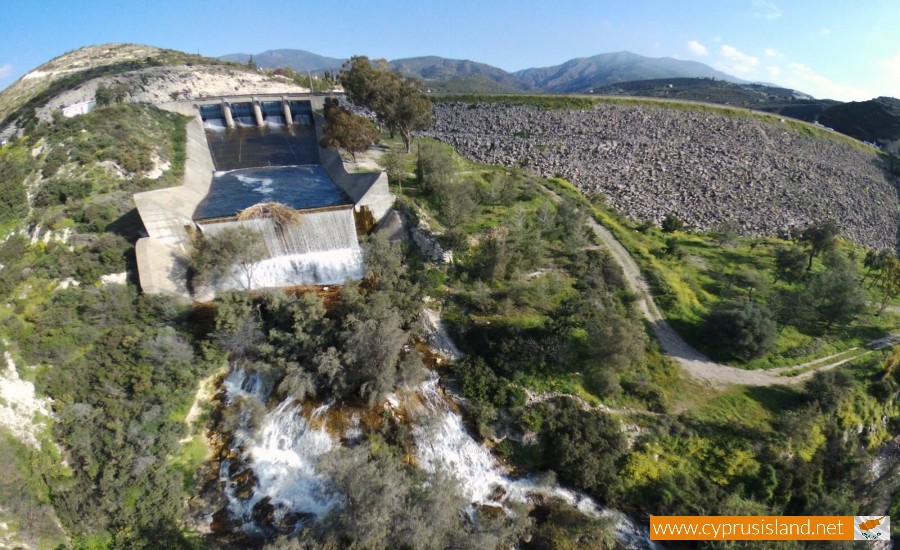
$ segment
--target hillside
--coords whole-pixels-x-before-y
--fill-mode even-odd
[[[672,212],[696,229],[707,230],[733,219],[747,235],[787,235],[817,220],[832,218],[840,221],[845,235],[853,241],[874,248],[900,249],[900,202],[897,185],[886,173],[884,163],[870,150],[866,152],[840,140],[814,135],[810,127],[793,127],[777,120],[764,121],[740,112],[720,113],[713,109],[672,108],[600,102],[590,110],[549,110],[506,104],[441,104],[435,107],[434,127],[428,134],[457,148],[461,153],[480,162],[522,166],[545,176],[562,175],[586,193],[602,192],[610,204],[634,220],[648,220],[658,223]]]
[[[74,89],[84,82],[97,77],[152,67],[184,65],[226,65],[223,61],[171,50],[136,44],[112,43],[81,48],[61,55],[29,72],[0,93],[0,129],[7,125],[11,116],[20,116],[29,108],[40,106],[49,98],[60,92]]]
[[[705,102],[736,106],[784,115],[813,123],[820,113],[831,106],[840,104],[836,101],[814,99],[803,93],[790,89],[761,84],[732,82],[709,78],[669,78],[661,79],[621,82],[594,89],[595,94],[662,98]]]
[[[550,67],[526,69],[515,73],[517,80],[528,88],[548,92],[565,93],[584,92],[618,82],[677,77],[693,77],[714,78],[731,81],[740,81],[734,77],[697,62],[678,60],[671,58],[650,58],[624,51],[597,55],[592,57],[572,59],[560,65]]]
[[[514,91],[522,89],[521,85],[513,75],[494,66],[467,60],[448,59],[435,56],[421,57],[393,60],[389,62],[389,67],[393,70],[409,76],[414,76],[423,80],[426,86],[434,88],[435,84],[443,82],[455,82],[456,86],[448,86],[447,91],[453,91],[453,88],[462,89],[461,82],[466,82],[474,84],[490,82],[494,83],[493,88],[499,92]],[[491,87],[482,84],[482,88]]]
[[[60,107],[92,99],[99,85],[123,90],[125,102],[148,103],[157,105],[177,100],[231,93],[244,88],[259,92],[304,91],[308,90],[287,79],[260,73],[239,64],[158,48],[128,44],[109,44],[82,48],[58,57],[28,73],[0,93],[0,141],[7,139],[40,121],[48,121]]]
[[[864,141],[877,143],[887,150],[896,155],[900,155],[900,99],[888,97],[881,97],[863,102],[853,102],[830,106],[819,115],[819,122],[838,131]]]

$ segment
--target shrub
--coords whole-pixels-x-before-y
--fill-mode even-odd
[[[711,348],[721,356],[749,360],[763,355],[773,348],[776,336],[776,324],[769,308],[760,303],[744,300],[736,302],[728,302],[713,309],[708,315],[700,333]]]

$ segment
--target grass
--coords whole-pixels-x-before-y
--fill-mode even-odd
[[[610,208],[597,196],[592,202],[581,196],[575,187],[561,179],[552,179],[550,187],[556,192],[579,201],[591,209],[596,219],[609,230],[634,258],[651,285],[657,304],[671,324],[688,342],[702,350],[706,346],[696,333],[705,314],[722,299],[746,294],[736,283],[735,276],[744,271],[758,272],[766,278],[770,294],[778,290],[794,290],[798,285],[774,281],[771,274],[775,249],[793,244],[782,239],[763,237],[740,237],[734,246],[718,245],[709,234],[679,232],[669,235],[654,227],[638,230],[638,226]],[[806,334],[791,326],[781,327],[774,348],[767,356],[746,363],[732,362],[735,366],[753,369],[782,367],[800,364],[863,345],[900,326],[900,317],[891,311],[878,316],[870,309],[847,327],[839,327],[826,334]],[[865,248],[843,241],[841,247],[847,254],[855,254],[861,274]],[[681,254],[668,257],[663,251],[670,236],[677,238]],[[876,301],[881,297],[873,293],[869,299]],[[815,269],[824,269],[817,260]]]

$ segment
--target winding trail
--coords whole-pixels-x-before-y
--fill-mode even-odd
[[[630,254],[609,231],[590,216],[587,222],[622,269],[629,288],[638,296],[637,303],[642,314],[650,323],[663,351],[675,360],[693,377],[715,385],[738,384],[753,386],[787,385],[802,382],[812,377],[815,372],[836,368],[854,359],[900,342],[900,333],[895,333],[867,344],[868,351],[856,354],[857,348],[794,366],[765,370],[745,370],[714,362],[682,339],[664,318],[654,301],[648,285],[635,261]],[[548,189],[549,193],[558,200],[560,196]],[[793,376],[788,373],[803,371]]]

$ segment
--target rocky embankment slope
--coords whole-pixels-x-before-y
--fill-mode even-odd
[[[697,229],[709,229],[728,219],[738,222],[746,234],[771,235],[790,233],[824,218],[836,218],[848,239],[870,247],[900,249],[900,184],[889,177],[879,156],[836,140],[809,135],[782,123],[697,111],[648,106],[601,104],[590,110],[544,110],[527,106],[492,104],[436,104],[433,128],[424,134],[450,144],[462,154],[479,162],[523,166],[543,176],[563,176],[585,192],[602,192],[610,204],[633,219],[660,222],[670,211]]]

